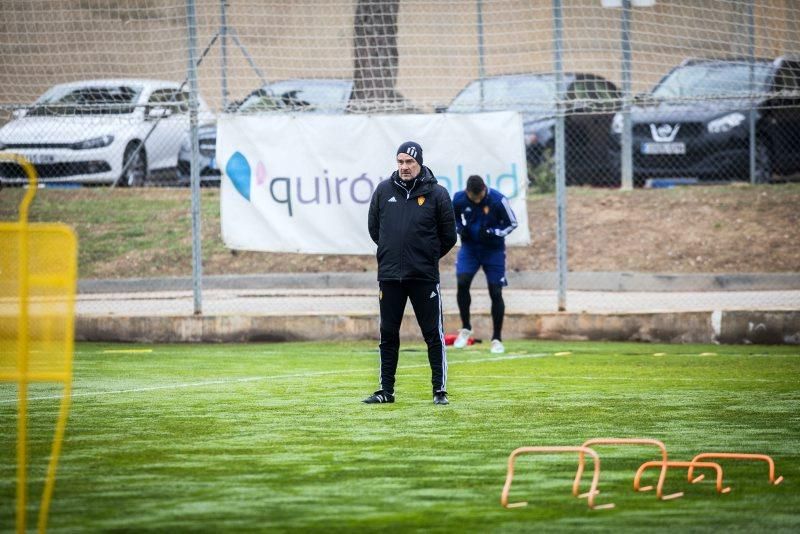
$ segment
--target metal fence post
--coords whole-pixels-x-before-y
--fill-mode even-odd
[[[480,109],[483,110],[484,106],[484,85],[483,81],[485,77],[485,67],[484,60],[485,62],[484,41],[484,29],[482,7],[482,0],[477,0],[477,17],[478,37],[479,75],[480,83],[479,87],[480,91]]]
[[[748,57],[750,65],[749,72],[750,109],[748,115],[749,141],[749,170],[750,182],[753,184],[758,182],[756,166],[756,133],[755,129],[756,117],[756,111],[754,107],[755,80],[754,76],[755,60],[755,31],[754,8],[754,1],[750,0],[747,5],[748,45]]]
[[[556,75],[557,107],[557,113],[555,129],[555,169],[557,225],[556,245],[557,249],[558,305],[558,311],[566,311],[567,259],[566,202],[565,157],[564,98],[566,93],[564,83],[562,53],[563,55],[563,24],[561,0],[553,0],[554,36],[554,59]]]
[[[195,0],[187,0],[187,8],[189,71],[188,75],[190,91],[189,96],[190,132],[192,150],[191,155],[191,169],[190,173],[191,187],[192,235],[193,250],[192,275],[192,280],[194,303],[194,315],[202,315],[202,265],[200,203],[198,123],[198,86],[196,56],[197,48],[197,24]]]
[[[220,31],[221,73],[222,111],[226,110],[228,103],[229,94],[227,80],[227,18],[226,14],[227,0],[220,0]]]
[[[633,190],[633,162],[632,139],[631,104],[631,70],[632,66],[630,34],[631,0],[622,0],[621,19],[622,74],[623,106],[622,112],[623,124],[621,139],[621,190]]]

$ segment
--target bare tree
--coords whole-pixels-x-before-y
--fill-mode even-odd
[[[395,89],[399,60],[397,45],[397,23],[399,7],[399,0],[357,0],[357,4],[354,22],[354,85],[349,104],[350,111],[361,112],[399,110],[405,108],[405,99]]]

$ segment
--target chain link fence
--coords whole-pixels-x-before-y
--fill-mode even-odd
[[[797,189],[791,182],[800,172],[800,12],[790,0],[617,1],[585,0],[547,2],[375,0],[290,1],[7,0],[0,43],[0,151],[21,154],[35,165],[43,184],[31,217],[69,222],[79,230],[84,311],[102,310],[99,301],[87,296],[105,280],[128,281],[114,288],[134,300],[137,286],[185,299],[193,269],[191,179],[194,170],[203,189],[198,195],[202,270],[208,300],[223,292],[232,277],[256,277],[266,292],[294,289],[282,274],[298,275],[309,288],[320,273],[362,273],[346,283],[370,295],[376,262],[369,256],[229,251],[220,238],[219,183],[226,178],[217,157],[217,120],[225,115],[455,113],[515,110],[521,114],[528,179],[528,214],[532,245],[508,250],[511,290],[542,292],[517,294],[520,309],[553,310],[565,303],[553,293],[561,283],[575,296],[565,309],[608,309],[608,295],[590,298],[592,291],[613,291],[616,309],[656,309],[664,302],[643,300],[636,292],[679,290],[665,279],[676,274],[708,276],[697,288],[720,289],[719,276],[758,273],[789,275],[799,272]],[[25,177],[15,163],[0,162],[0,217],[13,220]],[[735,287],[766,291],[745,293],[734,306],[798,307],[797,297],[770,282]],[[239,299],[224,296],[225,305],[245,311],[249,285],[240,281]],[[193,56],[199,90],[195,95],[190,84],[190,26],[197,38]],[[673,299],[692,309],[701,300],[677,291]],[[557,196],[557,168],[564,168],[565,197]],[[443,278],[453,278],[453,257],[443,259]],[[772,184],[764,189],[728,187],[745,183]],[[563,120],[563,151],[557,148],[557,129]],[[556,231],[560,212],[564,214],[565,234]],[[192,123],[199,143],[193,153]],[[728,184],[711,190],[695,186]],[[625,283],[626,272],[640,282]]]

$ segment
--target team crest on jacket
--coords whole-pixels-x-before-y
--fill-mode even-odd
[[[425,197],[423,196],[419,196],[417,200],[418,201],[418,205],[421,206],[423,205],[425,201]]]
[[[484,214],[488,215],[489,211],[489,206],[484,206],[483,209]]]

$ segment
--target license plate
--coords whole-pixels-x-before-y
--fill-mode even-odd
[[[52,163],[55,161],[55,157],[53,155],[37,154],[31,154],[29,155],[24,155],[25,159],[29,161],[34,164],[43,164]]]
[[[642,143],[641,148],[641,153],[648,155],[682,155],[686,153],[685,143],[681,142],[673,142],[655,143],[649,142],[651,143]]]

